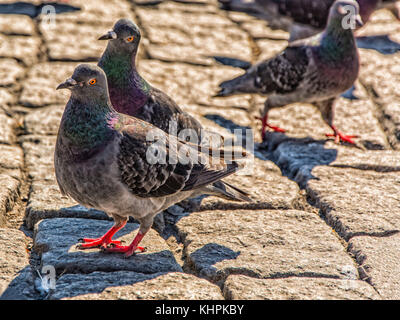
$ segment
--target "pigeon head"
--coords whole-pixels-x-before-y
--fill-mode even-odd
[[[332,4],[329,15],[328,23],[328,27],[331,26],[337,27],[339,26],[344,29],[355,29],[355,28],[363,25],[363,22],[360,16],[360,8],[358,2],[354,0],[337,0]]]
[[[139,28],[134,22],[128,19],[119,19],[115,24],[112,30],[111,30],[99,38],[99,40],[109,40],[109,46],[121,52],[131,53],[136,53],[140,41],[141,35]]]
[[[75,69],[72,76],[59,85],[55,90],[64,89],[68,89],[72,91],[72,96],[81,98],[81,100],[92,99],[92,100],[103,99],[108,99],[108,92],[107,81],[106,76],[103,70],[95,65],[87,64],[79,64]]]

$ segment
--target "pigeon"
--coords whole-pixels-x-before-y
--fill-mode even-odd
[[[117,111],[143,120],[150,123],[164,131],[171,134],[179,135],[182,139],[208,147],[218,147],[224,139],[220,136],[204,129],[196,119],[181,109],[167,94],[152,86],[138,73],[136,65],[136,57],[141,37],[140,29],[134,22],[128,19],[119,19],[112,29],[98,39],[101,40],[108,40],[108,44],[98,63],[99,67],[103,69],[107,77],[109,92],[112,105]],[[250,201],[248,194],[244,191],[226,182],[218,181],[213,186],[219,190],[224,190],[226,195],[230,200],[234,200],[238,197]]]
[[[97,65],[103,69],[107,76],[109,91],[111,102],[114,107],[118,112],[133,116],[148,122],[167,132],[169,132],[171,121],[176,123],[178,133],[185,129],[193,129],[200,139],[203,130],[201,124],[193,117],[187,113],[182,111],[172,98],[160,90],[150,85],[138,72],[136,65],[136,57],[141,37],[141,33],[139,28],[135,23],[128,19],[120,19],[115,24],[112,30],[100,37],[99,40],[108,40],[108,44]]]
[[[289,41],[293,41],[312,36],[322,31],[326,26],[331,5],[334,3],[334,0],[255,0],[251,1],[239,0],[219,0],[223,9],[242,11],[247,11],[264,20],[268,20],[272,27],[281,28],[290,32],[290,37]],[[385,6],[394,11],[395,0],[357,0],[360,7],[360,15],[364,23],[368,21],[371,14],[377,9]]]
[[[223,196],[223,192],[206,188],[211,184],[237,171],[242,166],[236,161],[227,159],[225,150],[203,152],[198,144],[196,148],[185,142],[140,119],[119,113],[113,108],[109,96],[106,76],[103,70],[96,65],[82,64],[76,67],[71,78],[58,85],[57,89],[69,89],[71,94],[60,123],[54,155],[54,161],[56,177],[61,193],[71,197],[84,206],[104,211],[115,220],[113,227],[100,238],[84,238],[77,248],[81,249],[98,247],[107,252],[122,252],[127,257],[146,248],[138,247],[141,240],[152,225],[154,216],[174,204],[194,195],[215,193]],[[113,235],[125,225],[130,215],[140,222],[139,231],[130,245],[124,246],[118,241],[112,240]]]
[[[284,129],[268,124],[268,111],[273,108],[278,108],[295,102],[314,103],[319,109],[325,122],[332,128],[333,133],[327,136],[334,136],[337,143],[342,141],[354,144],[353,139],[357,136],[347,136],[341,133],[333,124],[334,112],[334,102],[339,95],[351,88],[358,76],[359,68],[359,56],[352,29],[342,27],[342,21],[351,11],[358,24],[362,25],[358,3],[353,0],[338,0],[331,6],[327,28],[323,32],[312,37],[291,42],[284,51],[272,58],[254,65],[245,74],[234,79],[226,81],[220,84],[220,91],[216,96],[222,97],[237,94],[243,94],[256,93],[268,96],[262,115],[262,136],[264,141],[267,126],[277,132],[284,132]],[[353,9],[348,11],[350,5]]]

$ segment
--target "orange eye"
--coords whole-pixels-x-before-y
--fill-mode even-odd
[[[126,37],[126,42],[131,42],[135,39],[133,38],[135,37],[131,36],[127,38]]]
[[[96,84],[97,80],[94,78],[90,80],[89,81],[89,85],[93,85]]]

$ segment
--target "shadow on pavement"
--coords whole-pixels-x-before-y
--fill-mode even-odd
[[[49,12],[47,9],[51,8],[47,6],[51,6],[54,8],[54,12],[57,14],[68,12],[72,12],[81,10],[79,9],[81,8],[70,5],[61,3],[53,2],[46,2],[36,5],[31,3],[25,2],[16,2],[10,3],[0,4],[0,14],[17,14],[26,15],[32,18],[36,18],[38,16],[43,13],[45,14]]]

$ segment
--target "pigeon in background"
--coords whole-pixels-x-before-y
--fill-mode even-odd
[[[327,27],[323,32],[313,37],[293,42],[280,54],[266,61],[261,62],[253,66],[243,75],[220,84],[220,92],[216,95],[221,97],[239,94],[257,93],[268,96],[264,108],[262,120],[262,136],[264,140],[266,127],[282,132],[285,130],[272,126],[268,123],[268,113],[270,109],[282,107],[289,104],[299,102],[315,104],[319,109],[325,122],[332,128],[333,133],[327,136],[334,136],[336,142],[344,141],[353,144],[355,136],[345,136],[334,125],[334,102],[340,94],[351,88],[358,76],[359,68],[359,56],[352,29],[342,27],[342,20],[347,14],[350,5],[354,10],[354,18],[358,23],[363,24],[359,15],[359,7],[357,2],[353,0],[338,0],[331,6]]]
[[[223,9],[248,12],[260,18],[269,22],[272,27],[284,29],[290,32],[290,37],[289,41],[293,41],[312,36],[322,31],[326,26],[331,5],[334,3],[334,0],[255,0],[251,1],[239,0],[219,0]],[[364,24],[368,21],[370,16],[375,10],[383,7],[387,7],[394,12],[396,0],[357,0],[360,8],[360,15]],[[398,14],[396,10],[396,18]]]
[[[75,70],[71,78],[60,84],[57,89],[71,89],[71,95],[62,117],[57,138],[54,159],[56,178],[62,193],[71,197],[84,206],[104,211],[114,219],[115,225],[103,236],[97,239],[84,239],[78,247],[83,249],[97,247],[110,252],[121,252],[128,256],[132,255],[136,250],[145,250],[137,245],[152,225],[154,216],[174,204],[192,196],[210,192],[207,186],[239,170],[239,164],[234,161],[229,162],[224,160],[224,151],[203,153],[188,144],[142,120],[119,113],[112,107],[108,92],[106,75],[99,67],[88,64],[81,64]],[[123,246],[117,241],[112,240],[113,235],[125,225],[130,215],[140,222],[140,228],[135,238],[129,246]],[[158,155],[165,155],[164,161],[155,161]],[[150,134],[159,137],[154,141],[148,139]],[[223,195],[223,191],[213,190],[214,194]],[[247,199],[238,198],[239,202]]]

